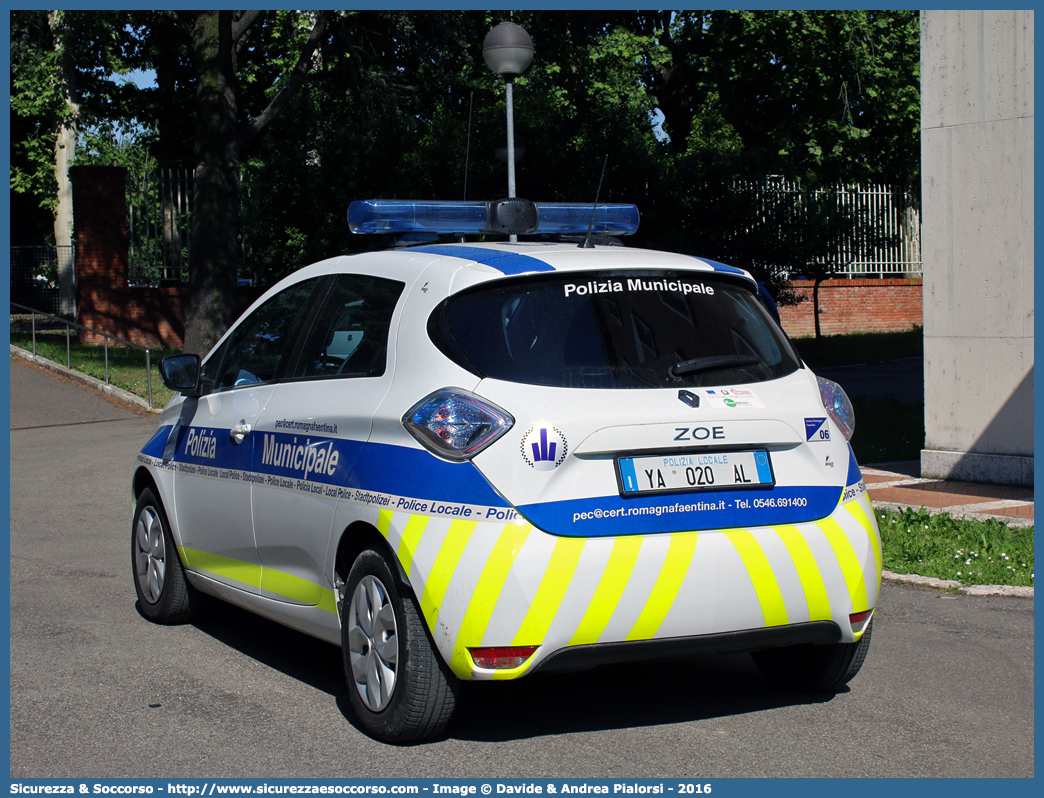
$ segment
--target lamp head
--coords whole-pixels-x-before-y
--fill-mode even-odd
[[[531,37],[523,28],[512,22],[505,21],[497,25],[486,35],[483,45],[483,58],[492,71],[509,81],[521,75],[530,66],[533,56],[533,46]]]

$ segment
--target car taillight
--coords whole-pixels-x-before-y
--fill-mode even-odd
[[[523,646],[519,647],[505,647],[471,648],[469,651],[476,666],[485,669],[512,669],[520,667],[536,650],[538,646]]]
[[[455,388],[444,388],[430,394],[411,408],[402,418],[403,425],[420,443],[437,455],[453,461],[463,461],[472,458],[508,431],[514,424],[514,418],[504,410],[466,390]]]
[[[851,439],[855,426],[855,416],[852,404],[842,387],[838,384],[822,377],[817,377],[821,396],[824,407],[835,424],[840,430],[846,441]]]
[[[868,610],[856,613],[852,613],[849,617],[851,626],[854,633],[858,635],[864,631],[873,613],[873,609]]]

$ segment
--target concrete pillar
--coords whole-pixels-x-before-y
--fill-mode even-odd
[[[923,312],[925,347],[925,447],[921,455],[921,475],[1024,485],[1033,485],[1034,278],[1033,271],[1033,15],[1033,11],[921,11],[922,203]]]

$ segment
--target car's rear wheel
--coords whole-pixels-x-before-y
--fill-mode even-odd
[[[759,669],[769,682],[782,688],[802,692],[837,692],[860,671],[870,645],[872,629],[871,621],[858,642],[826,645],[803,645],[775,648],[753,653],[752,658]]]
[[[199,603],[199,596],[186,579],[162,505],[150,488],[141,492],[136,506],[132,527],[132,563],[135,587],[141,612],[145,617],[154,622],[164,624],[185,623],[193,617]]]
[[[408,587],[400,583],[382,553],[374,549],[365,549],[355,560],[348,575],[341,613],[342,643],[345,670],[352,706],[364,730],[376,739],[396,743],[422,739],[438,735],[445,727],[454,711],[459,683],[435,651],[418,611],[416,600]]]

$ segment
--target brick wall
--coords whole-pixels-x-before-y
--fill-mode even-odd
[[[91,328],[151,349],[160,348],[182,349],[188,308],[188,290],[186,285],[167,287],[124,287],[91,288],[79,313],[79,323]],[[238,288],[238,314],[244,311],[263,293],[259,288]],[[103,336],[81,331],[79,341],[85,344],[103,344]],[[83,307],[88,304],[90,310],[85,312]]]
[[[903,331],[922,324],[922,283],[921,279],[840,279],[823,281],[819,289],[821,331],[825,335],[842,333]],[[779,308],[783,328],[792,338],[815,335],[812,294],[813,281],[793,280],[789,284],[796,294],[808,298],[796,306]]]
[[[69,170],[73,196],[76,294],[78,322],[87,326],[119,335],[111,326],[114,310],[107,297],[113,286],[128,285],[128,242],[125,191],[127,169],[120,167],[97,167],[73,167]],[[100,336],[81,334],[81,342],[100,343]]]
[[[159,288],[129,287],[127,218],[125,197],[126,169],[119,167],[72,167],[70,172],[73,188],[77,306],[77,321],[84,326],[151,348],[182,348],[188,306],[186,285]],[[239,289],[239,312],[244,310],[260,295],[258,289]],[[104,336],[80,331],[80,343],[101,345]]]

